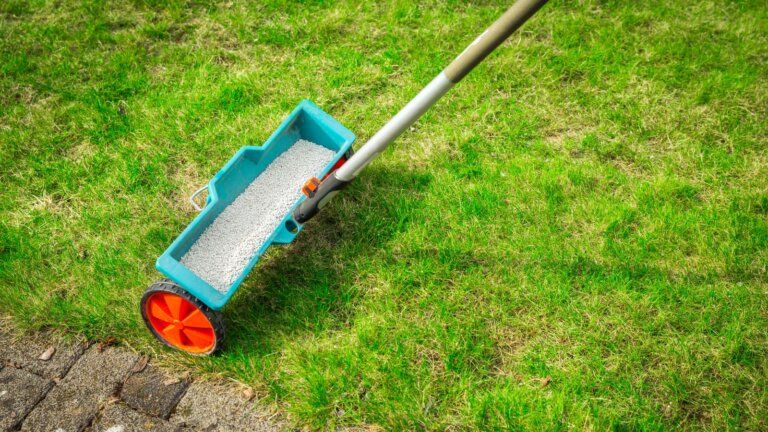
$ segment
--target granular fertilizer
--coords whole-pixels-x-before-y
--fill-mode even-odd
[[[318,174],[333,158],[336,152],[306,140],[299,140],[270,164],[211,224],[196,241],[181,260],[184,265],[220,292],[226,292],[267,238],[275,229],[301,196],[301,189],[306,180]]]

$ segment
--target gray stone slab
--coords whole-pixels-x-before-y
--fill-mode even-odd
[[[53,385],[52,381],[28,372],[10,367],[6,367],[0,373],[0,431],[10,431],[15,429],[18,425],[47,393]]]
[[[7,333],[0,333],[0,362],[13,364],[17,367],[47,378],[62,378],[83,352],[84,344],[80,341],[72,341],[66,342],[52,335],[43,333],[30,336],[11,335]],[[39,357],[51,346],[56,350],[49,360],[40,360]]]
[[[107,348],[101,354],[95,346],[85,352],[61,381],[38,405],[22,424],[22,431],[50,431],[61,430],[59,432],[82,431],[93,418],[110,396],[115,394],[137,360],[138,356],[125,349],[117,348]]]
[[[272,419],[271,413],[246,400],[238,389],[232,386],[220,383],[202,382],[192,383],[171,417],[172,422],[183,425],[189,430],[222,431],[276,431],[283,430],[285,426]]]
[[[122,404],[116,404],[108,407],[103,412],[96,420],[90,430],[92,432],[143,432],[147,431],[152,432],[176,432],[180,430],[180,426],[172,424],[164,420],[142,414],[133,410],[127,406]]]
[[[174,380],[170,375],[149,364],[143,371],[133,374],[127,379],[122,388],[121,397],[128,405],[137,410],[144,413],[167,419],[182,397],[189,384],[187,380]]]

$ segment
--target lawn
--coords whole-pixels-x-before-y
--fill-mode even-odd
[[[186,198],[212,176],[241,145],[260,145],[303,98],[311,100],[352,129],[362,144],[506,7],[503,1],[314,1],[303,2],[3,1],[0,7],[0,312],[22,330],[52,328],[97,339],[114,336],[123,344],[152,354],[166,365],[242,380],[297,425],[321,428],[343,425],[423,430],[476,429],[767,430],[768,424],[768,12],[763,1],[553,1],[421,119],[306,228],[292,245],[272,248],[224,310],[230,331],[221,355],[196,359],[161,347],[145,328],[137,309],[144,288],[161,277],[153,262],[195,215]]]

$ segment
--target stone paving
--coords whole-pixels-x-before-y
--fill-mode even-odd
[[[55,338],[44,335],[16,339],[0,329],[0,431],[45,432],[124,432],[143,431],[174,432],[203,431],[277,431],[287,429],[274,415],[246,398],[241,390],[232,384],[223,382],[193,382],[188,378],[176,376],[151,364],[146,364],[146,359],[124,348],[77,342],[64,343]]]

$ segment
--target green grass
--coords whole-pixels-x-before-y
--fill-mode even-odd
[[[113,336],[172,365],[232,377],[252,385],[296,424],[318,428],[355,424],[395,429],[768,430],[768,12],[763,1],[553,1],[387,151],[290,246],[272,248],[225,309],[230,329],[224,353],[213,358],[192,358],[160,348],[144,327],[136,307],[144,288],[159,277],[154,261],[194,216],[185,198],[214,174],[241,145],[261,144],[302,98],[310,99],[358,134],[362,143],[505,8],[503,2],[263,2],[144,2],[13,1],[0,3],[0,310],[22,329],[53,328],[97,338]]]

